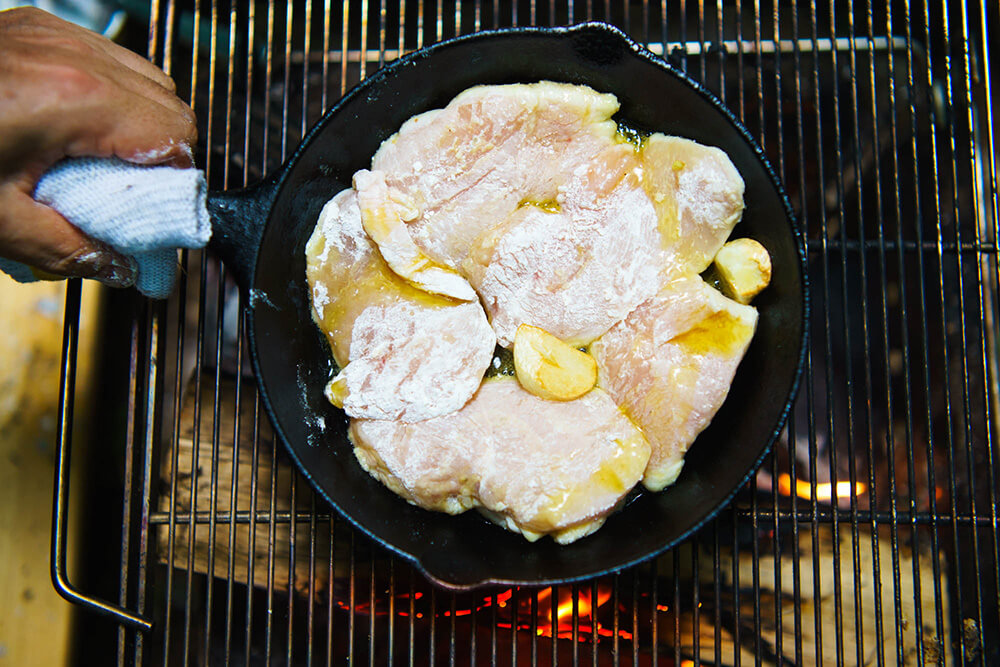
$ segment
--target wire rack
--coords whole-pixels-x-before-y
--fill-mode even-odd
[[[118,663],[185,664],[443,663],[458,664],[1000,664],[997,408],[998,192],[990,60],[1000,26],[996,3],[898,0],[886,4],[733,2],[485,1],[236,2],[151,0],[147,55],[172,75],[200,118],[199,161],[213,189],[235,188],[257,181],[283,161],[313,122],[353,85],[399,55],[446,38],[492,27],[570,24],[596,18],[616,25],[717,94],[756,136],[784,182],[805,232],[813,301],[806,375],[785,435],[759,472],[720,515],[686,543],[659,558],[612,576],[551,588],[499,588],[455,595],[432,588],[419,574],[354,531],[312,495],[271,434],[247,368],[238,291],[212,256],[185,251],[179,291],[168,303],[129,301],[118,335],[126,343],[104,353],[129,369],[110,393],[125,398],[104,434],[117,461],[122,523],[116,592],[80,591],[66,578],[64,529],[68,494],[64,474],[59,477],[53,554],[57,585],[66,596],[119,621]],[[79,286],[71,284],[66,307],[59,470],[68,470],[74,392]]]

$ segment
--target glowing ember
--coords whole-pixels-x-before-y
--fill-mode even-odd
[[[577,638],[581,641],[586,641],[596,633],[599,637],[612,637],[616,632],[606,627],[596,618],[598,610],[610,600],[612,595],[610,587],[603,586],[598,589],[596,599],[592,599],[591,591],[581,589],[576,597],[576,624]],[[555,631],[553,631],[553,622],[550,614],[547,618],[543,612],[539,618],[536,633],[540,636],[572,639],[574,632],[574,596],[570,590],[560,591],[556,608]],[[544,607],[544,602],[551,604],[552,588],[547,588],[539,591],[538,600],[540,612]],[[619,629],[618,636],[623,639],[632,640],[632,633]],[[530,619],[530,607],[523,610]]]
[[[818,483],[814,484],[800,479],[795,482],[795,494],[801,499],[812,500],[813,487],[815,487],[815,493],[817,501],[829,501],[834,498],[847,498],[852,495],[857,496],[863,495],[867,489],[865,484],[858,482],[852,485],[849,481],[842,481],[835,484],[829,483]],[[792,495],[792,489],[791,476],[782,472],[778,477],[778,488],[780,493],[784,495]]]
[[[497,627],[508,629],[515,627],[519,631],[531,630],[533,626],[537,636],[561,639],[576,639],[582,642],[593,641],[595,633],[598,637],[613,637],[616,633],[596,618],[598,612],[612,597],[611,586],[600,586],[595,601],[589,590],[580,590],[576,597],[574,615],[574,596],[571,589],[559,590],[553,620],[552,605],[553,587],[544,588],[537,592],[537,605],[538,615],[533,625],[532,620],[532,597],[530,593],[519,596],[516,607],[506,612],[516,617],[516,622],[498,622]],[[497,607],[506,608],[513,595],[514,588],[496,596]],[[619,630],[617,634],[620,639],[630,640],[634,637],[631,632]],[[485,599],[481,608],[492,606],[493,597]],[[609,615],[613,615],[613,609],[604,608]],[[608,618],[608,626],[613,623]]]
[[[501,607],[505,607],[507,603],[511,598],[513,594],[513,589],[510,589],[505,592],[497,595],[497,604]]]
[[[497,627],[520,632],[534,632],[537,636],[591,642],[601,638],[617,637],[624,640],[633,640],[633,633],[619,628],[617,632],[613,629],[615,610],[613,605],[606,604],[612,599],[612,585],[600,584],[594,597],[592,589],[579,589],[575,596],[571,587],[539,589],[536,594],[529,590],[511,588],[500,593],[468,601],[470,605],[452,610],[442,610],[429,614],[426,605],[426,596],[421,592],[397,595],[395,608],[392,612],[397,616],[421,619],[431,616],[448,617],[467,617],[496,606]],[[337,604],[341,609],[355,613],[366,613],[383,616],[391,612],[388,601],[377,603],[374,609],[367,602],[357,602],[353,607],[346,601],[338,599]],[[667,611],[667,605],[657,605],[658,611]],[[558,596],[553,605],[555,590]],[[414,608],[419,600],[420,609]],[[538,611],[533,618],[533,609]],[[515,591],[518,595],[514,601]]]

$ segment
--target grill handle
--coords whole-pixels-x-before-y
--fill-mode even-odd
[[[257,258],[264,229],[277,192],[281,169],[277,174],[258,183],[243,189],[207,192],[207,206],[212,226],[212,235],[208,246],[224,263],[239,285],[246,290],[252,286]]]
[[[54,490],[51,553],[51,578],[56,591],[69,602],[78,604],[115,619],[120,623],[135,630],[148,631],[152,628],[152,622],[143,616],[123,607],[83,593],[69,581],[66,562],[70,453],[74,394],[79,326],[81,283],[80,279],[70,279],[67,284],[63,337],[62,364],[58,412],[59,424],[56,454],[56,472]]]

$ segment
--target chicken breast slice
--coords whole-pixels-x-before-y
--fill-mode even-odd
[[[479,301],[462,303],[415,288],[390,270],[363,228],[357,195],[353,190],[344,190],[329,201],[322,210],[315,229],[306,246],[306,270],[315,320],[329,343],[334,359],[341,369],[327,387],[327,397],[352,417],[417,421],[457,411],[474,395],[492,358],[496,340]]]
[[[684,272],[699,273],[706,269],[741,217],[744,206],[743,196],[745,187],[741,176],[725,152],[684,138],[655,134],[646,139],[641,150],[645,186],[657,209],[661,232],[669,248],[668,272],[675,274]]]
[[[475,397],[458,412],[413,424],[376,420],[353,420],[349,429],[357,458],[366,470],[400,496],[419,507],[456,514],[476,506],[500,524],[533,540],[550,533],[558,542],[567,543],[596,530],[642,476],[650,454],[649,443],[603,390],[596,389],[572,402],[546,401],[524,390],[513,377],[499,376],[485,381]]]
[[[757,310],[728,299],[695,274],[673,278],[652,298],[642,304],[626,318],[593,343],[590,350],[598,365],[598,387],[603,388],[644,433],[653,450],[642,480],[648,490],[658,491],[673,483],[681,472],[685,453],[698,435],[708,424],[725,400],[737,368],[753,336],[757,320]]]
[[[404,219],[410,209],[390,199],[383,172],[360,170],[353,176],[353,184],[357,194],[363,227],[372,241],[376,244],[382,257],[393,271],[413,285],[425,291],[465,301],[473,301],[477,299],[476,293],[466,280],[456,271],[435,263],[418,248],[409,235]]]
[[[405,122],[398,133],[386,140],[373,158],[371,170],[383,172],[393,200],[404,202],[417,214],[406,225],[415,243],[434,261],[457,269],[477,237],[512,214],[525,201],[544,202],[553,200],[576,167],[616,141],[616,123],[609,119],[620,108],[614,95],[598,93],[588,87],[549,82],[474,87],[461,93],[444,108],[418,115]]]
[[[522,205],[505,221],[479,237],[461,268],[482,300],[500,344],[509,348],[519,324],[525,323],[539,327],[575,346],[589,344],[658,290],[664,251],[656,211],[642,186],[643,170],[631,144],[612,145],[579,166],[565,185],[559,187],[554,206]]]

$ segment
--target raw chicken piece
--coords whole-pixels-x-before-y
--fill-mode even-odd
[[[669,248],[668,273],[685,272],[699,273],[706,269],[741,217],[744,206],[744,181],[729,158],[722,150],[677,137],[654,134],[646,139],[641,150],[646,188],[660,215],[660,230]]]
[[[352,420],[350,431],[358,460],[368,472],[406,500],[424,508],[456,514],[477,506],[499,523],[531,540],[550,533],[559,543],[567,543],[595,531],[641,477],[649,456],[649,443],[603,391],[596,389],[572,402],[547,401],[527,392],[512,378],[500,376],[484,382],[474,398],[459,412],[413,424],[378,420]]]
[[[757,310],[728,299],[696,275],[686,275],[670,280],[657,295],[642,304],[623,321],[612,328],[591,346],[591,353],[598,364],[598,387],[603,388],[644,433],[652,446],[652,452],[642,483],[652,491],[658,491],[673,483],[680,473],[686,451],[724,402],[735,373],[755,331]]]
[[[377,246],[382,257],[395,273],[417,287],[425,291],[466,301],[475,301],[478,295],[462,276],[453,270],[436,264],[415,245],[406,228],[404,216],[411,215],[405,207],[391,200],[383,173],[360,170],[353,176],[353,184],[357,194],[363,226],[369,237]]]
[[[350,433],[360,465],[394,492],[422,507],[456,514],[474,506],[495,521],[533,541],[545,533],[565,544],[597,530],[638,480],[655,492],[676,481],[687,449],[719,409],[756,326],[756,310],[725,298],[699,278],[742,215],[744,183],[724,152],[680,138],[653,134],[636,147],[624,143],[611,116],[619,109],[616,98],[581,86],[546,82],[469,88],[444,108],[413,117],[381,146],[370,167],[355,174],[355,190],[340,194],[325,207],[306,253],[315,316],[343,370],[329,383],[326,395],[352,415]],[[508,347],[521,324],[535,325],[573,346],[588,345],[598,367],[598,386],[574,400],[550,401],[525,391],[513,377],[497,377],[480,384],[497,339]]]
[[[314,318],[325,335],[341,372],[327,385],[327,397],[353,417],[415,421],[453,412],[461,407],[475,394],[495,350],[495,337],[479,302],[461,303],[414,288],[390,270],[363,229],[357,197],[353,190],[345,190],[326,203],[306,248],[307,276],[311,291]]]
[[[501,224],[484,233],[476,242],[461,268],[479,294],[501,345],[509,347],[520,324],[525,323],[542,328],[573,346],[587,345],[659,290],[663,251],[655,210],[641,183],[643,171],[632,145],[622,144],[609,147],[580,166],[559,190],[554,207],[523,206]]]
[[[417,214],[407,224],[414,241],[432,260],[457,269],[479,235],[504,220],[525,201],[543,202],[555,200],[558,187],[567,181],[574,168],[616,141],[616,123],[610,119],[620,106],[613,95],[598,93],[587,87],[548,82],[475,87],[460,93],[447,107],[412,117],[397,133],[385,141],[373,158],[372,170],[384,172],[392,200],[403,202]]]

